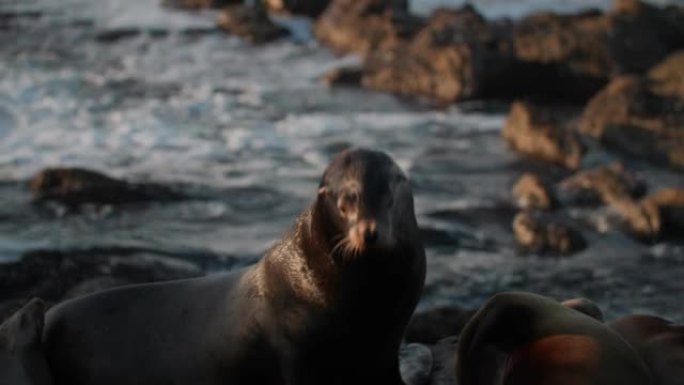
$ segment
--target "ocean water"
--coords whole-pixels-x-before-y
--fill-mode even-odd
[[[257,48],[214,29],[215,12],[184,12],[161,8],[156,0],[0,0],[0,11],[23,15],[0,23],[0,261],[11,261],[34,249],[71,250],[98,247],[133,247],[181,255],[216,255],[250,263],[266,249],[313,198],[320,174],[333,154],[350,145],[377,148],[389,152],[413,179],[419,223],[434,236],[428,239],[428,279],[421,309],[444,305],[475,307],[494,292],[505,290],[530,290],[562,299],[584,295],[598,302],[611,316],[637,311],[654,312],[683,322],[681,302],[684,250],[679,244],[642,245],[617,232],[601,234],[586,226],[582,229],[591,247],[570,259],[518,256],[511,234],[510,185],[530,164],[508,151],[499,136],[506,110],[475,101],[435,111],[428,104],[363,90],[327,88],[317,80],[330,69],[359,61],[355,56],[339,57],[310,39],[307,19],[282,20],[297,31],[295,38]],[[186,201],[117,207],[91,207],[72,214],[59,207],[32,206],[25,182],[36,172],[48,166],[81,166],[135,181],[169,184],[190,193],[194,198]],[[569,12],[588,6],[606,8],[609,1],[482,0],[473,2],[489,17],[518,16],[540,8]],[[629,165],[654,186],[684,185],[683,176],[627,159]],[[412,8],[424,14],[437,5],[452,5],[460,2],[427,0],[412,2]],[[590,165],[617,159],[615,154],[596,152],[585,161]],[[591,219],[593,213],[580,210],[571,213],[579,223]],[[111,41],[106,38],[123,32],[134,36]]]

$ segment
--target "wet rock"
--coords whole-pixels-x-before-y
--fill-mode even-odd
[[[564,180],[559,183],[559,194],[562,198],[562,201],[567,204],[605,204],[610,205],[619,201],[630,200],[642,196],[645,192],[646,188],[645,184],[634,175],[626,170],[622,163],[616,162],[608,165],[598,167],[588,170],[582,171]]]
[[[389,45],[414,32],[422,25],[421,19],[409,16],[407,2],[392,0],[334,0],[316,22],[314,26],[314,34],[322,43],[337,51],[344,52],[352,52],[364,54],[381,45]]]
[[[114,29],[101,31],[96,34],[95,40],[101,43],[115,43],[124,40],[140,36],[142,35],[142,30],[135,28],[123,28],[119,29]]]
[[[442,307],[415,314],[408,326],[405,335],[406,342],[414,342],[426,344],[433,344],[446,337],[459,334],[474,312],[452,307]]]
[[[639,235],[670,239],[675,239],[680,240],[684,239],[684,189],[674,188],[665,188],[647,196],[639,202],[639,207],[646,214],[642,215],[647,221],[650,226],[645,229],[651,229],[651,233],[643,231],[643,227],[634,225],[642,222],[635,219],[627,222],[631,225],[633,231]]]
[[[657,206],[653,204],[641,202],[626,199],[613,202],[610,207],[611,211],[618,215],[618,220],[622,222],[626,232],[638,239],[649,242],[656,241],[660,235],[661,229],[661,219],[659,210]]]
[[[537,175],[530,173],[525,173],[515,184],[512,190],[512,194],[519,208],[524,209],[534,209],[549,210],[555,206],[555,198],[549,186],[540,179]]]
[[[585,109],[580,124],[580,129],[587,134],[600,138],[607,135],[607,130],[614,126],[632,126],[655,134],[666,131],[668,125],[681,125],[684,119],[681,102],[675,98],[670,98],[666,95],[658,94],[648,79],[634,76],[616,77],[611,83],[591,100]]]
[[[488,96],[495,84],[498,89],[508,88],[506,84],[502,85],[512,64],[512,56],[504,50],[499,31],[470,6],[455,10],[437,10],[413,39],[404,39],[380,46],[368,55],[364,64],[364,74],[362,82],[365,87],[407,96],[423,96],[442,104],[452,103],[456,101]]]
[[[313,17],[319,16],[327,7],[332,0],[264,0],[266,7],[271,11],[279,13],[284,13],[305,15]]]
[[[93,249],[71,252],[49,251],[37,251],[28,253],[18,262],[0,265],[0,303],[4,304],[8,310],[17,299],[41,298],[50,303],[64,299],[66,295],[83,294],[87,287],[94,288],[92,279],[97,278],[100,286],[106,278],[110,280],[103,288],[109,288],[114,281],[122,281],[128,283],[141,283],[193,277],[202,275],[202,269],[196,264],[172,258],[139,251],[122,249]]]
[[[161,0],[162,5],[169,7],[185,9],[197,9],[216,8],[220,8],[226,6],[238,4],[242,4],[244,0]]]
[[[502,132],[503,137],[512,149],[524,154],[561,165],[571,169],[578,169],[584,152],[584,147],[578,135],[555,120],[552,112],[543,110],[524,102],[515,102],[512,106]]]
[[[669,53],[681,47],[684,42],[684,27],[679,14],[668,9],[662,9],[636,0],[616,0],[611,11],[605,14],[597,11],[590,11],[574,15],[560,15],[549,13],[538,13],[523,19],[514,27],[515,55],[522,60],[530,62],[555,63],[566,66],[572,73],[607,79],[616,74],[643,73],[664,58]]]
[[[432,377],[429,385],[455,385],[457,384],[455,376],[456,372],[456,367],[459,338],[452,336],[441,340],[431,347],[434,363]]]
[[[514,218],[513,225],[513,230],[517,243],[524,252],[539,254],[562,255],[569,255],[580,251],[586,248],[586,242],[581,233],[553,218],[539,213],[529,212],[521,212]]]
[[[516,56],[524,61],[546,63],[565,63],[573,73],[584,73],[598,78],[607,76],[609,64],[608,52],[606,48],[606,39],[607,21],[604,15],[597,11],[589,11],[574,15],[561,15],[545,12],[538,13],[525,17],[514,26],[514,45]]]
[[[580,125],[582,131],[599,139],[607,146],[634,156],[644,158],[656,163],[684,169],[684,100],[674,95],[663,94],[662,89],[649,79],[631,76],[617,78],[591,100],[583,112]],[[655,76],[663,76],[660,70]]]
[[[399,354],[400,370],[402,380],[407,385],[426,385],[430,379],[433,366],[433,359],[431,350],[427,346],[419,344],[413,343],[401,347]]]
[[[264,8],[260,7],[252,7],[241,5],[235,5],[223,9],[220,14],[218,20],[218,26],[229,32],[256,44],[265,43],[276,40],[288,35],[288,31],[272,22]]]
[[[332,70],[322,76],[321,81],[328,86],[360,86],[363,73],[362,68],[358,67],[345,67]]]
[[[653,92],[658,95],[668,96],[684,100],[684,51],[679,51],[669,56],[662,62],[650,70],[648,74],[648,78],[652,83]]]
[[[141,202],[178,200],[184,198],[181,194],[159,185],[147,184],[136,184],[118,180],[94,171],[76,168],[50,168],[40,172],[31,178],[28,185],[34,200],[39,202],[46,201],[54,201],[70,206],[75,206],[88,203],[97,204],[121,204]]]

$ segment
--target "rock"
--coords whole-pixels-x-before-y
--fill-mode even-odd
[[[677,98],[684,101],[684,51],[678,51],[669,56],[663,61],[649,71],[648,78],[651,82],[651,86],[654,94],[669,97]]]
[[[684,169],[684,100],[674,95],[663,94],[663,88],[649,79],[630,76],[617,78],[591,100],[583,112],[580,125],[582,131],[599,139],[607,146],[637,157],[644,158],[656,163]],[[664,70],[659,69],[653,76],[663,76]]]
[[[513,222],[513,230],[517,243],[523,251],[537,254],[566,255],[574,254],[586,248],[586,242],[581,234],[572,228],[549,217],[538,213],[526,212],[521,212],[515,218]]]
[[[414,342],[426,344],[433,344],[440,340],[449,336],[459,334],[474,312],[452,307],[442,307],[423,312],[414,314],[407,328],[404,339],[408,342]]]
[[[471,7],[467,6],[456,10],[437,10],[413,39],[406,38],[385,43],[378,47],[366,58],[362,83],[365,87],[407,96],[423,96],[442,104],[452,103],[456,101],[483,97],[490,94],[491,88],[504,89],[508,86],[500,84],[507,76],[507,72],[512,65],[512,57],[501,45],[500,32]]]
[[[681,123],[684,118],[676,100],[664,97],[655,93],[647,79],[634,76],[625,76],[616,78],[605,88],[590,101],[584,111],[580,125],[581,131],[598,138],[604,137],[609,126],[633,126],[656,133],[664,131],[668,123]]]
[[[185,9],[197,9],[216,8],[220,8],[231,5],[242,4],[244,0],[162,0],[162,5],[169,7]]]
[[[458,44],[442,47],[428,47],[405,43],[390,48],[373,52],[366,60],[362,82],[364,87],[392,93],[403,96],[420,96],[428,98],[442,105],[483,96],[489,80],[500,76],[505,68],[506,59],[501,57],[498,53],[467,44]]]
[[[39,202],[46,201],[54,201],[70,206],[75,206],[88,203],[99,204],[121,204],[141,202],[178,200],[184,197],[180,194],[162,186],[150,184],[135,184],[115,179],[100,173],[88,170],[76,168],[50,168],[42,171],[33,176],[28,184],[34,200]]]
[[[640,206],[644,208],[648,213],[653,234],[660,237],[679,239],[684,239],[684,189],[674,188],[665,188],[647,196],[640,202]]]
[[[408,16],[408,7],[406,2],[393,0],[333,0],[314,25],[314,34],[322,43],[337,51],[364,54],[382,45],[392,44],[402,37],[413,34],[422,24],[422,19]]]
[[[406,385],[426,385],[430,379],[433,366],[433,359],[431,350],[427,346],[415,343],[401,346],[399,354],[399,362],[401,377],[403,381]]]
[[[52,378],[43,351],[41,343],[44,323],[44,316],[46,308],[45,304],[39,299],[34,299],[27,304],[0,326],[0,384],[15,385],[52,385]]]
[[[549,13],[538,13],[524,18],[514,26],[515,53],[519,59],[529,62],[556,63],[566,66],[572,74],[580,74],[597,78],[608,79],[616,74],[641,74],[660,61],[669,53],[683,46],[684,42],[684,24],[678,13],[633,0],[623,1],[614,1],[613,9],[606,14],[596,11],[589,11],[574,15],[560,15]]]
[[[284,13],[304,15],[314,17],[314,18],[320,15],[328,6],[331,0],[264,0],[266,7],[271,11],[279,13]]]
[[[626,199],[613,202],[610,207],[612,212],[616,213],[620,222],[624,225],[626,232],[638,239],[649,242],[653,242],[659,238],[661,230],[661,219],[658,207],[652,204],[646,203],[642,203],[632,200]]]
[[[524,209],[536,209],[547,210],[552,209],[555,205],[555,198],[552,193],[547,184],[543,182],[537,175],[530,173],[525,173],[515,184],[512,190],[512,194],[519,208]]]
[[[616,202],[637,198],[641,196],[645,193],[646,187],[644,183],[636,178],[636,176],[626,170],[622,163],[617,162],[607,165],[601,166],[588,170],[582,171],[564,180],[559,183],[559,193],[563,198],[564,203],[569,204],[605,204],[610,205]]]
[[[97,33],[95,37],[95,40],[101,43],[114,43],[131,38],[138,37],[142,34],[141,30],[137,28],[120,28],[118,29],[114,29],[104,30]]]
[[[441,340],[431,347],[434,363],[432,377],[429,385],[456,385],[456,367],[458,347],[458,337],[454,337],[453,336]]]
[[[508,143],[511,148],[521,153],[564,166],[571,169],[578,169],[585,149],[577,134],[555,121],[552,112],[542,110],[524,102],[515,102],[512,106],[501,135]]]
[[[252,7],[241,5],[234,5],[223,9],[220,14],[218,20],[219,27],[231,33],[248,40],[253,43],[260,44],[276,40],[288,35],[288,31],[272,22],[264,8],[260,7]]]
[[[69,293],[83,293],[84,282],[97,277],[102,280],[106,277],[113,280],[134,283],[141,283],[202,276],[202,269],[195,264],[142,251],[112,248],[114,249],[94,249],[69,252],[51,251],[37,251],[28,253],[18,262],[0,265],[0,302],[21,298],[39,297],[50,303],[61,300]]]
[[[321,81],[328,86],[360,86],[363,73],[362,68],[358,67],[345,67],[341,68],[338,68],[328,72],[322,76]]]
[[[647,77],[621,77],[614,80],[602,91],[591,100],[583,113],[580,126],[581,130],[598,138],[608,146],[636,157],[641,157],[656,163],[684,170],[684,80],[681,68],[684,68],[684,53],[678,51],[649,72]]]

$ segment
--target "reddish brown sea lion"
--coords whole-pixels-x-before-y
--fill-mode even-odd
[[[636,351],[615,332],[595,318],[548,298],[528,293],[503,293],[493,297],[479,310],[463,331],[458,352],[457,377],[460,385],[654,385],[650,371]]]

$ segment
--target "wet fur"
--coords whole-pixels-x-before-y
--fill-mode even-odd
[[[495,296],[482,307],[464,329],[460,342],[457,366],[457,375],[460,385],[545,385],[549,384],[570,385],[649,385],[654,384],[650,371],[636,351],[619,336],[597,319],[545,297],[527,293],[503,293]]]
[[[290,230],[282,236],[255,266],[240,271],[197,279],[128,287],[100,293],[61,304],[48,313],[44,341],[49,363],[58,385],[195,384],[211,385],[350,384],[397,385],[402,383],[399,374],[397,353],[404,330],[420,296],[425,276],[425,258],[416,223],[410,186],[392,160],[384,154],[366,150],[352,150],[337,156],[325,172],[315,202],[297,218]],[[391,243],[370,246],[363,244],[350,248],[343,239],[359,224],[339,212],[338,199],[350,181],[357,181],[360,191],[357,218],[391,222]],[[396,194],[390,205],[379,205],[388,193]]]

